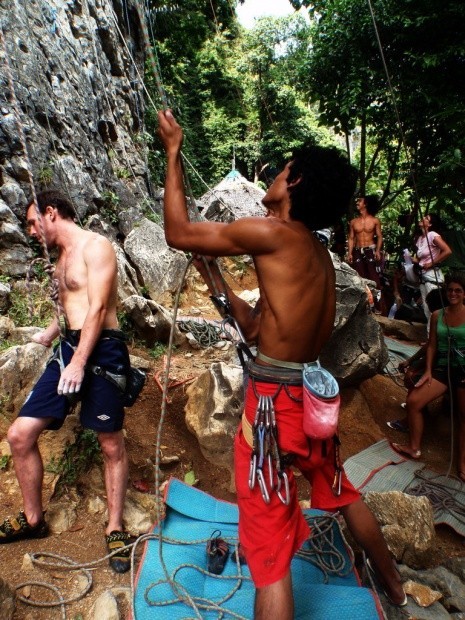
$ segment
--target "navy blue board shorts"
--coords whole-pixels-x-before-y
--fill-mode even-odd
[[[99,432],[115,432],[122,429],[124,418],[123,393],[120,388],[106,378],[97,375],[86,369],[84,380],[79,393],[81,403],[80,420],[83,427]],[[42,375],[31,391],[19,413],[20,417],[42,418],[53,417],[52,422],[47,426],[47,430],[58,430],[63,424],[72,407],[68,397],[56,393],[60,377],[60,365],[57,359],[52,358],[48,363]],[[129,356],[123,333],[118,330],[102,330],[101,337],[97,343],[88,361],[89,365],[99,366],[115,374],[127,375],[130,365]],[[61,346],[64,365],[68,365],[74,352],[72,345],[77,346],[79,339],[79,332],[67,330],[66,336],[54,350]],[[118,335],[118,337],[108,337],[109,333]]]

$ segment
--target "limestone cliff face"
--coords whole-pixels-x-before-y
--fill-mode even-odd
[[[150,190],[147,170],[142,85],[138,72],[143,75],[143,41],[134,0],[0,0],[0,23],[5,47],[0,46],[0,273],[15,276],[23,275],[30,259],[30,250],[19,219],[23,217],[27,199],[31,193],[27,172],[28,162],[22,145],[9,82],[12,78],[36,189],[40,190],[48,186],[59,187],[70,197],[82,221],[93,213],[99,213],[117,224],[124,209],[137,213],[147,209]]]

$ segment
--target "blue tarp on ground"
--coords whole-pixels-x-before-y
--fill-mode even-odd
[[[236,505],[218,500],[173,478],[166,495],[167,513],[163,525],[162,557],[168,572],[188,595],[199,602],[203,599],[212,600],[232,613],[225,613],[224,618],[253,618],[254,589],[247,566],[241,567],[244,579],[237,579],[237,566],[230,557],[220,578],[207,573],[206,540],[217,530],[221,531],[221,537],[227,539],[232,550],[237,539],[238,510]],[[380,617],[372,591],[359,586],[356,575],[352,570],[346,577],[329,576],[327,584],[322,570],[306,560],[295,557],[292,563],[292,573],[295,603],[295,620],[378,620]],[[135,620],[173,620],[199,617],[188,605],[178,600],[170,585],[159,581],[165,578],[160,558],[159,540],[154,539],[147,542],[139,570],[135,593],[134,612]],[[338,549],[349,563],[349,558],[336,524],[333,537]],[[202,609],[201,618],[214,620],[219,617],[218,612]],[[305,512],[311,515],[320,515],[325,513],[313,510]],[[169,543],[168,538],[182,541],[186,544]]]

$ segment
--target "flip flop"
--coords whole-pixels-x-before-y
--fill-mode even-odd
[[[405,421],[401,419],[396,419],[398,420],[393,420],[386,423],[388,427],[396,431],[401,432],[407,433],[408,431],[408,427]]]
[[[391,448],[397,453],[409,459],[418,460],[421,456],[421,450],[416,450],[413,455],[405,449],[402,445],[395,443],[390,443]]]
[[[387,593],[380,581],[373,567],[369,558],[364,555],[367,569],[371,575],[373,583],[377,584],[380,588],[390,604],[396,607],[405,607],[408,603],[407,595],[404,591],[404,599],[399,603],[395,603]],[[399,571],[396,566],[397,573]]]
[[[221,538],[221,531],[215,530],[212,534],[210,539],[208,540],[206,549],[207,557],[207,567],[209,572],[216,575],[220,575],[223,571],[229,555],[229,545],[225,540]],[[215,536],[216,532],[219,535]]]

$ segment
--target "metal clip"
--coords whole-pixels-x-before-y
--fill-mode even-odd
[[[268,504],[270,503],[270,498],[266,485],[262,469],[257,469],[257,477],[262,497],[265,503]]]
[[[342,485],[342,473],[340,469],[336,469],[334,478],[332,486],[332,491],[335,496],[338,497],[341,495]]]
[[[251,490],[255,487],[256,478],[257,466],[257,457],[256,453],[252,453],[249,471],[249,478],[248,483]]]
[[[277,485],[276,492],[281,502],[285,505],[289,505],[290,501],[290,495],[289,482],[287,474],[284,470],[278,473],[278,481]],[[281,493],[281,488],[284,480],[284,485],[285,497]]]

